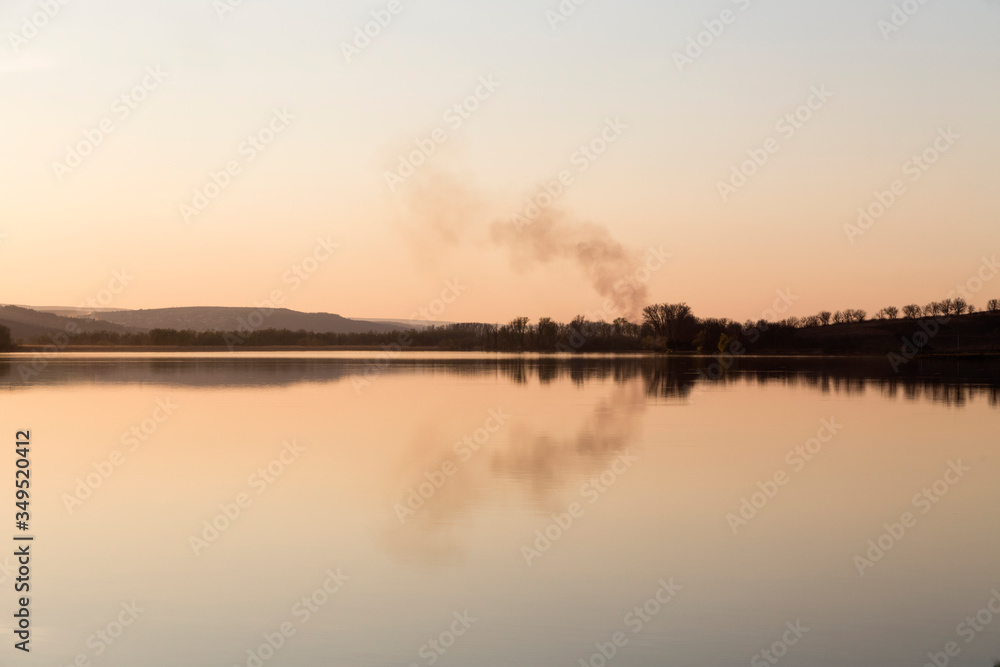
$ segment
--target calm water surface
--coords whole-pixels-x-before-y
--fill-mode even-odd
[[[244,355],[77,355],[31,366],[32,356],[0,359],[0,429],[12,451],[15,430],[32,431],[33,641],[25,665],[70,665],[82,655],[93,665],[484,666],[703,666],[768,664],[763,650],[781,665],[919,667],[954,641],[960,652],[949,664],[989,667],[1000,657],[1000,614],[980,610],[1000,609],[999,373],[974,362],[917,365],[895,376],[882,360],[743,360],[718,380],[705,379],[711,360],[412,355],[387,363],[357,353]],[[9,620],[14,608],[12,557],[2,563],[0,608]],[[13,452],[3,462],[5,478],[13,488]]]

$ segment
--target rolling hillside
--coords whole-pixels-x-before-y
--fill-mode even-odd
[[[371,322],[348,319],[335,314],[319,313],[306,313],[285,309],[278,309],[268,312],[253,308],[199,307],[180,307],[174,308],[110,312],[101,314],[102,320],[134,330],[169,329],[203,331],[230,331],[249,326],[254,329],[278,329],[303,330],[319,333],[361,333],[374,332],[383,333],[405,330],[404,326],[385,322]]]
[[[111,331],[119,333],[132,333],[138,331],[129,327],[105,321],[96,320],[88,318],[74,318],[61,316],[50,313],[45,313],[17,306],[1,306],[0,311],[0,324],[11,329],[12,336],[15,340],[32,337],[66,332],[67,325],[73,324],[81,331],[89,332],[98,331]]]

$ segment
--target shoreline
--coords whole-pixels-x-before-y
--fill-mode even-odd
[[[0,351],[0,358],[8,354],[22,354],[43,353],[50,355],[88,353],[141,353],[153,356],[157,354],[198,353],[229,353],[236,355],[243,353],[274,352],[387,352],[396,355],[430,352],[514,356],[562,357],[566,358],[603,356],[685,358],[716,358],[724,356],[731,358],[838,358],[843,359],[882,358],[891,353],[884,352],[824,353],[792,352],[767,352],[727,355],[700,353],[687,351],[669,352],[642,350],[604,351],[580,351],[571,354],[557,351],[507,351],[501,352],[481,350],[444,349],[436,347],[409,347],[387,350],[385,346],[241,346],[233,349],[223,346],[102,346],[98,345],[68,346],[53,350],[54,345],[22,345],[6,351]],[[981,351],[928,353],[917,355],[913,360],[947,360],[1000,359],[1000,351]]]

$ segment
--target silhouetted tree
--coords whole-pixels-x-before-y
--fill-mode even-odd
[[[550,350],[556,347],[559,331],[559,325],[549,317],[540,318],[536,328],[538,348],[542,350]]]
[[[528,330],[529,319],[526,317],[518,317],[511,321],[509,325],[512,337],[517,346],[521,349],[525,349],[526,341],[526,337]]]
[[[884,309],[885,314],[890,320],[894,320],[898,318],[899,313],[899,309],[894,306],[890,306]]]
[[[931,302],[924,307],[924,312],[925,316],[943,315],[947,315],[952,307],[949,299],[941,302]]]
[[[667,329],[666,318],[666,312],[661,304],[646,306],[643,311],[644,325],[649,327],[655,337],[665,337],[666,327]]]
[[[904,315],[908,318],[913,319],[919,318],[923,312],[920,306],[915,304],[911,304],[903,307],[903,311]]]
[[[1000,311],[1000,300],[996,299],[993,299],[988,302],[988,310],[991,312],[996,312]]]
[[[0,351],[8,350],[13,347],[13,341],[11,331],[8,327],[0,325]]]
[[[818,316],[821,323],[825,326],[829,325],[831,321],[832,315],[829,311],[821,311]]]

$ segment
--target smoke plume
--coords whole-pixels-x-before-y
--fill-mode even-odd
[[[509,252],[512,264],[518,270],[523,271],[559,260],[571,260],[599,295],[612,303],[614,312],[608,314],[610,319],[620,316],[635,317],[648,302],[648,287],[634,277],[641,265],[641,253],[627,247],[613,238],[606,228],[592,223],[569,221],[565,216],[550,209],[543,212],[532,221],[494,222],[491,228],[492,241]]]

